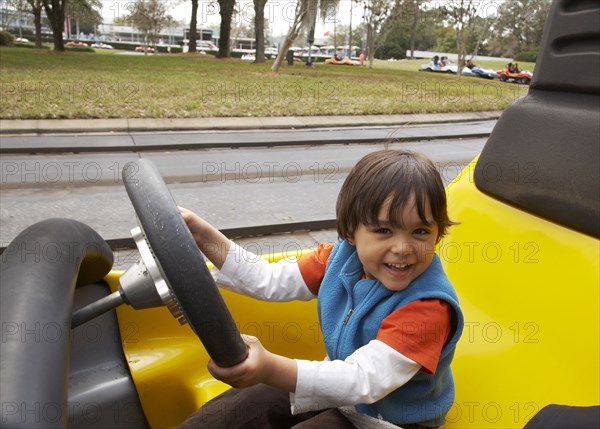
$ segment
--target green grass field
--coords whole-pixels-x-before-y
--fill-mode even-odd
[[[59,54],[52,51],[17,48],[0,48],[0,118],[20,118],[137,118],[265,116],[349,115],[500,110],[527,93],[525,86],[464,76],[459,82],[455,76],[418,72],[419,65],[428,60],[377,61],[372,68],[317,64],[311,69],[298,62],[291,67],[284,63],[278,75],[271,73],[270,64],[258,65],[234,59],[218,60],[206,55],[136,55],[104,51],[85,53],[70,52]],[[499,68],[504,64],[482,63],[484,67]],[[533,64],[521,64],[521,68],[533,69]]]

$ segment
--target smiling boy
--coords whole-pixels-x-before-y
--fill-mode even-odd
[[[210,361],[208,370],[217,378],[235,387],[209,402],[185,422],[182,427],[240,428],[291,427],[297,428],[338,427],[370,427],[382,423],[411,428],[431,428],[441,426],[454,398],[454,383],[449,366],[464,323],[456,294],[442,268],[434,247],[452,223],[447,216],[445,191],[439,174],[430,160],[422,155],[403,151],[385,150],[372,153],[360,160],[347,177],[339,195],[336,210],[339,241],[334,244],[325,243],[298,260],[269,264],[244,251],[199,217],[183,208],[182,213],[200,248],[219,270],[217,280],[223,287],[261,299],[277,301],[318,299],[319,318],[328,359],[321,361],[295,360],[268,352],[256,338],[244,336],[250,354],[245,361],[231,368],[220,368]],[[241,404],[254,404],[259,411],[251,414],[232,411]]]

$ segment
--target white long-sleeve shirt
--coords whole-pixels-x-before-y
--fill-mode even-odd
[[[296,390],[290,396],[293,414],[314,410],[360,404],[369,404],[377,401],[406,383],[421,369],[421,365],[405,356],[381,341],[374,339],[343,360],[321,361],[296,360],[298,367]],[[316,298],[305,283],[295,260],[284,259],[274,263],[270,263],[232,243],[229,253],[221,270],[214,269],[213,274],[218,284],[225,289],[262,300],[273,301],[309,300]]]

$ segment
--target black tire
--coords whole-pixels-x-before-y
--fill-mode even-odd
[[[84,285],[101,280],[110,270],[113,264],[113,252],[107,243],[89,226],[71,219],[48,219],[30,226],[20,233],[8,246],[0,259],[0,323],[3,330],[2,343],[0,347],[0,395],[3,404],[15,404],[15,410],[52,410],[52,420],[36,418],[36,413],[29,414],[18,412],[2,413],[2,428],[36,428],[59,427],[68,420],[59,418],[69,414],[66,403],[68,384],[70,346],[69,336],[72,307],[76,285]],[[48,326],[52,335],[41,335]]]
[[[499,78],[502,82],[506,82],[508,79],[508,78],[505,74],[501,74],[499,77]]]
[[[157,168],[150,160],[141,159],[126,164],[122,174],[126,190],[138,217],[140,225],[153,252],[155,259],[172,291],[185,317],[202,342],[211,358],[218,366],[225,367],[233,366],[246,358],[247,350],[236,325],[206,265],[205,261],[180,213]]]

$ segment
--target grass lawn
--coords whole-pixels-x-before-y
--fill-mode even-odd
[[[284,63],[278,76],[271,73],[270,64],[258,65],[234,59],[218,60],[206,55],[137,55],[107,51],[84,53],[71,52],[59,54],[52,51],[17,48],[0,48],[0,118],[104,118],[269,116],[344,115],[476,111],[503,109],[528,91],[525,86],[464,76],[459,82],[455,76],[418,72],[419,65],[428,60],[392,61],[377,61],[373,68],[327,65],[320,63],[310,69],[297,62],[292,68]],[[498,68],[503,65],[481,63],[483,67]],[[520,64],[521,68],[533,68],[533,64]]]

